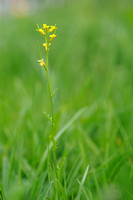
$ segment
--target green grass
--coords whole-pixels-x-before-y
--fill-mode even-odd
[[[56,125],[57,158],[61,166],[61,184],[58,185],[59,196],[59,200],[80,200],[129,200],[133,199],[133,127],[133,106],[132,102],[133,96],[133,58],[132,54],[133,34],[133,10],[132,1],[92,1],[67,2],[60,4],[50,6],[24,18],[9,16],[1,16],[0,23],[1,27],[0,32],[0,126],[0,199],[7,200],[32,200],[57,199],[54,197],[49,198],[53,186],[53,182],[48,182],[47,150],[49,141],[48,137],[50,125],[42,111],[50,112],[50,104],[47,86],[46,75],[37,62],[39,57],[37,41],[41,36],[35,31],[37,23],[41,26],[45,22],[48,24],[57,24],[58,28],[57,33],[58,36],[51,47],[50,52],[50,81],[53,90],[57,86],[57,91],[54,97],[54,105]]]

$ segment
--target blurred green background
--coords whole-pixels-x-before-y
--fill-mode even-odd
[[[133,199],[133,146],[132,138],[133,134],[133,0],[85,0],[35,1],[21,1],[22,8],[14,1],[5,8],[1,7],[0,20],[0,184],[3,181],[2,168],[4,168],[3,161],[6,157],[9,163],[15,148],[15,154],[13,171],[16,176],[19,172],[18,167],[19,153],[21,152],[23,160],[35,171],[43,153],[47,146],[48,142],[48,136],[49,124],[42,111],[50,112],[50,105],[45,71],[38,65],[37,60],[40,59],[38,49],[37,41],[43,42],[43,37],[36,31],[37,23],[41,27],[43,23],[51,25],[57,24],[57,35],[50,48],[50,78],[52,89],[57,88],[57,92],[54,98],[54,106],[57,132],[68,122],[75,113],[83,107],[94,108],[92,112],[87,111],[85,115],[81,116],[69,130],[67,130],[57,143],[57,150],[58,160],[62,156],[71,139],[74,138],[70,147],[66,163],[66,173],[69,177],[70,170],[80,159],[81,163],[73,178],[73,183],[69,189],[68,195],[76,194],[79,185],[76,179],[81,180],[86,167],[89,163],[90,168],[85,185],[86,190],[89,198],[91,192],[92,199],[117,200],[129,200]],[[27,181],[31,179],[26,175],[22,161],[22,175]],[[13,194],[15,190],[4,188],[7,193]],[[12,178],[12,183],[16,186],[15,178]],[[45,52],[42,46],[41,49],[45,59]],[[83,195],[80,199],[85,199]]]

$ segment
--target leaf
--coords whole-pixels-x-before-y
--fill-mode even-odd
[[[87,193],[83,187],[82,186],[82,191],[84,195],[84,196],[86,199],[87,200],[92,200],[92,195],[90,191],[89,192],[88,190],[89,194]],[[82,183],[78,180],[77,180],[80,185]]]
[[[36,200],[39,198],[37,198],[39,194],[41,194],[42,187],[44,183],[44,181],[46,177],[46,172],[44,172],[39,178],[34,180],[32,185],[31,186],[31,192],[29,187],[30,199],[33,200],[31,199],[36,199]],[[40,200],[40,197],[39,199]]]
[[[0,200],[5,200],[5,198],[2,186],[0,188]]]
[[[7,157],[4,157],[3,161],[2,174],[2,181],[3,189],[4,191],[8,191],[9,187],[8,189],[8,185],[9,175],[10,165],[8,161]]]
[[[10,166],[9,174],[8,181],[8,187],[10,185],[11,177],[12,177],[13,169],[15,161],[16,145],[15,144],[15,146],[11,157]]]
[[[83,176],[81,183],[78,181],[80,185],[78,194],[76,198],[74,199],[76,200],[80,200],[81,192],[83,188],[83,186],[87,176],[89,168],[89,165],[88,165]]]
[[[50,117],[50,115],[45,112],[43,112],[43,113],[52,124],[52,117]]]
[[[57,88],[52,92],[51,96],[53,97],[55,94],[57,90]]]
[[[97,102],[94,102],[91,107],[87,108],[89,107],[85,107],[81,109],[72,117],[68,123],[64,125],[60,131],[59,131],[55,137],[55,141],[57,141],[64,132],[70,127],[71,127],[71,126],[79,117],[87,112],[89,113],[87,114],[91,116],[97,108],[98,104]],[[44,163],[46,160],[48,153],[48,149],[50,150],[52,148],[52,144],[51,142],[48,148],[47,146],[47,148],[43,154],[43,155],[40,161],[37,171],[37,175],[39,174],[42,168]]]
[[[50,188],[53,182],[52,180],[46,187],[41,195],[39,199],[41,200],[45,200],[48,194]]]

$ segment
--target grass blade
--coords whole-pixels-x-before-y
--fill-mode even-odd
[[[80,200],[81,192],[85,181],[88,173],[89,167],[89,165],[88,165],[83,176],[79,189],[79,191],[77,197],[76,196],[75,200]]]
[[[86,113],[84,112],[88,109],[85,107],[81,109],[80,109],[71,119],[57,134],[54,139],[55,139],[56,142],[60,136],[75,122],[83,113]],[[41,170],[43,165],[46,160],[48,153],[48,148],[49,148],[49,151],[52,147],[52,143],[51,142],[49,146],[45,151],[40,162],[39,167],[38,165],[37,176],[39,174]]]
[[[44,190],[44,191],[41,195],[39,199],[40,200],[45,200],[47,196],[51,186],[53,182],[52,180],[46,187]]]

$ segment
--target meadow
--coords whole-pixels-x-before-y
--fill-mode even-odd
[[[0,16],[0,131],[0,200],[42,200],[46,199],[55,200],[125,200],[129,200],[133,199],[133,44],[133,4],[131,0],[93,1],[82,0],[84,1],[65,1],[62,3],[58,1],[51,4],[46,7],[44,3],[40,1],[40,9],[24,17],[14,16],[10,14],[5,14]],[[50,103],[45,72],[38,64],[39,55],[37,41],[42,42],[42,38],[36,30],[38,23],[41,27],[45,23],[51,25],[57,23],[57,36],[50,48],[49,57],[49,61],[50,81],[52,90],[57,88],[57,92],[54,96],[55,130],[57,161],[60,166],[61,185],[58,185],[58,198],[52,190],[53,181],[49,182],[48,177],[48,155],[47,150],[49,143],[49,136],[50,124],[43,112],[50,112]],[[43,47],[42,48],[42,54],[46,55]]]

